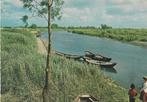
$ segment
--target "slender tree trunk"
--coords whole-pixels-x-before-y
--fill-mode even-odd
[[[49,89],[50,85],[49,87],[50,83],[49,85],[51,78],[51,68],[50,63],[51,49],[51,12],[50,14],[51,10],[51,4],[50,6],[51,0],[48,0],[48,48],[47,55],[46,64],[45,75],[46,73],[45,78],[45,85],[43,89],[43,102],[49,102],[49,92],[50,92],[49,90],[50,88]]]

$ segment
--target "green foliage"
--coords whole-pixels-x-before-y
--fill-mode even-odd
[[[147,41],[147,29],[104,29],[106,30],[100,29],[89,29],[91,28],[85,29],[84,28],[80,29],[76,28],[76,29],[74,28],[68,29],[69,32],[77,33],[80,34],[93,36],[104,37],[118,40],[123,41],[128,41],[126,42],[135,41]]]
[[[41,1],[37,0],[19,0],[23,2],[23,7],[31,11],[32,13],[33,11],[33,14],[40,16],[38,17],[43,17],[43,19],[48,12],[48,0],[39,0]],[[59,19],[61,18],[61,11],[60,13],[63,3],[64,3],[63,0],[53,0],[53,4],[51,8],[51,17],[54,21],[56,18]]]
[[[28,25],[28,21],[27,23],[28,17],[27,15],[24,15],[21,19],[25,25],[25,29]]]
[[[110,26],[105,25],[107,24],[101,24],[101,29],[112,29],[112,27]]]
[[[44,83],[44,79],[45,75],[44,71],[45,69],[46,57],[37,53],[37,48],[35,35],[31,34],[27,31],[19,29],[19,30],[14,29],[14,31],[7,29],[3,29],[5,30],[2,30],[2,65],[1,73],[2,75],[2,101],[7,102],[41,102],[42,100],[42,90]],[[101,101],[106,102],[115,102],[121,99],[121,102],[126,102],[127,100],[127,93],[125,89],[123,89],[117,85],[110,79],[104,76],[102,72],[100,71],[98,66],[90,65],[89,65],[71,60],[66,59],[55,55],[51,55],[51,63],[52,73],[51,77],[52,79],[50,85],[51,88],[49,98],[50,96],[50,102],[65,102],[64,99],[68,102],[73,102],[74,98],[80,94],[89,94],[93,95],[98,98],[102,98]]]
[[[53,29],[57,29],[59,26],[56,24],[52,24],[51,27]]]
[[[42,56],[36,53],[37,47],[35,43],[36,43],[36,39],[35,39],[34,35],[33,35],[26,31],[24,33],[24,30],[18,30],[18,32],[12,32],[7,29],[6,31],[4,30],[2,30],[2,58],[2,62],[1,64],[2,68],[1,72],[2,76],[2,94],[6,94],[11,93],[16,97],[21,99],[21,97],[25,98],[27,96],[31,95],[31,91],[36,88],[35,83],[37,82],[39,83],[43,83],[43,79],[41,79],[39,75],[37,75],[37,73],[43,75],[43,71],[42,67],[45,66],[42,64],[43,59]],[[30,90],[32,86],[33,88],[34,89]],[[39,77],[41,80],[38,80]],[[34,84],[30,84],[30,83],[34,83]],[[20,32],[22,33],[17,33]],[[36,74],[34,74],[35,72]]]
[[[30,28],[35,29],[37,28],[37,25],[36,24],[32,24],[30,27]]]

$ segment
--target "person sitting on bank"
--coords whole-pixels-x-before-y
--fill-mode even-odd
[[[141,89],[141,93],[143,93],[143,102],[147,102],[147,76],[145,76],[143,77],[144,81],[143,88]]]
[[[131,83],[130,88],[128,92],[129,98],[129,102],[135,102],[135,96],[137,96],[137,92],[135,88],[135,86],[136,85],[132,84]]]

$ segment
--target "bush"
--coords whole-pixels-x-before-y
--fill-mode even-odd
[[[37,25],[36,24],[32,24],[30,27],[30,28],[35,29],[37,28]]]

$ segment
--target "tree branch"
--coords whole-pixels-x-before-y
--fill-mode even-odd
[[[50,0],[51,3],[49,3],[49,7],[51,7],[53,3],[53,0]]]
[[[45,19],[47,22],[48,20],[48,18],[44,15],[46,14],[39,14],[40,16],[41,17]],[[38,11],[40,11],[40,9],[36,6],[32,5],[34,6],[32,7]],[[34,12],[33,11],[33,13],[34,13]]]

